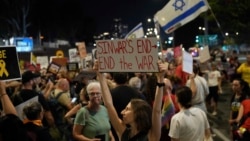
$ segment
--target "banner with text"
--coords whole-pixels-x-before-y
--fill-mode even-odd
[[[96,43],[96,47],[97,51],[96,53],[99,64],[99,71],[102,72],[158,72],[158,68],[157,64],[158,58],[158,54],[157,39],[155,38],[141,38],[137,39],[131,39],[109,40],[97,40]]]
[[[16,47],[12,46],[0,46],[0,80],[14,80],[21,79],[21,74],[19,66],[19,61],[17,53]]]

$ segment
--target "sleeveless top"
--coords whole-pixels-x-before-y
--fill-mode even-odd
[[[126,129],[123,133],[121,137],[121,141],[148,141],[148,134],[144,132],[140,132],[131,138],[130,139],[129,133],[130,135],[130,128],[126,128]]]

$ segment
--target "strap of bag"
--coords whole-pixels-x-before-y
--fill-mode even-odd
[[[65,93],[63,90],[62,92],[58,92],[60,93],[55,97],[55,99],[59,99],[60,96],[64,93]]]
[[[199,77],[197,77],[202,85],[203,89],[205,93],[205,95],[209,94],[207,92],[204,84]]]

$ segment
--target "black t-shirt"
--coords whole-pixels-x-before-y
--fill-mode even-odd
[[[21,96],[21,102],[19,98],[19,102],[18,100],[14,100],[14,104],[15,106],[20,104],[30,99],[36,97],[34,96],[38,96],[38,101],[42,106],[45,111],[49,111],[50,109],[48,104],[46,100],[42,94],[40,94],[34,90],[26,89],[22,89],[19,94],[20,98]]]
[[[126,129],[123,133],[121,139],[121,141],[148,141],[147,133],[141,132],[140,132],[136,135],[131,138],[130,137],[130,131],[131,133],[130,128],[126,128]]]
[[[125,85],[121,85],[111,90],[112,100],[113,98],[113,104],[117,112],[119,117],[122,118],[121,112],[127,105],[131,100],[131,99],[138,98],[142,98],[138,95],[140,95],[138,91],[137,91],[133,88],[129,86]]]
[[[34,137],[36,140],[37,141],[53,141],[53,140],[49,132],[49,129],[41,126],[38,126],[32,123],[33,122],[29,122],[25,124],[24,125],[25,129],[27,130],[28,134],[30,137]]]
[[[4,141],[16,141],[20,140],[25,141],[31,141],[28,138],[23,122],[20,119],[20,118],[15,115],[11,114],[8,114],[0,118],[0,140],[2,139]]]

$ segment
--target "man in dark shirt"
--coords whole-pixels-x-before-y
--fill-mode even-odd
[[[44,116],[46,120],[45,121],[45,125],[48,124],[50,126],[54,126],[54,119],[52,115],[48,104],[43,95],[39,93],[32,89],[35,84],[33,80],[34,78],[38,77],[38,75],[30,71],[25,71],[22,75],[22,82],[23,86],[19,94],[13,100],[14,105],[16,106],[28,100],[37,96],[38,96],[38,101],[42,106],[45,112],[44,111]]]

